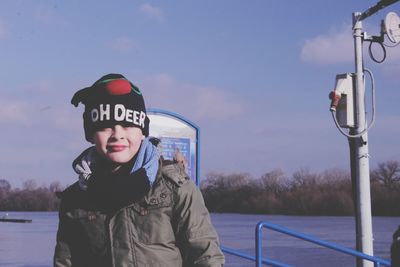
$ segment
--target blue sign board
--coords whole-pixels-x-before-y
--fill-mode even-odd
[[[148,112],[150,120],[150,128],[149,126],[150,135],[157,138],[161,141],[158,147],[161,156],[166,160],[176,160],[176,156],[179,155],[179,160],[184,164],[186,172],[193,181],[198,185],[200,184],[199,165],[199,127],[181,116],[177,114],[161,110],[149,109]]]

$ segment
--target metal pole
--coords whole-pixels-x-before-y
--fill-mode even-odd
[[[349,138],[351,162],[351,170],[353,182],[355,188],[356,226],[357,250],[361,252],[373,256],[373,250],[372,220],[371,211],[370,181],[369,168],[368,139],[367,132],[358,138]],[[362,43],[362,23],[359,19],[362,13],[353,13],[354,46],[355,48],[355,64],[356,72],[355,93],[354,91],[355,98],[354,102],[355,110],[355,128],[351,130],[351,134],[357,134],[363,131],[367,126],[365,112],[364,98],[365,94],[365,88],[363,70]],[[365,261],[357,261],[357,267],[372,267],[373,263]]]

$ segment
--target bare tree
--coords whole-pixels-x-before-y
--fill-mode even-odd
[[[31,191],[36,189],[37,185],[36,181],[32,179],[30,179],[25,181],[24,181],[22,186],[23,190]]]
[[[10,182],[4,179],[0,179],[0,191],[4,191],[6,192],[10,191],[11,187],[11,184],[9,183]]]
[[[216,188],[233,189],[242,187],[251,183],[252,179],[251,175],[247,173],[234,173],[227,175],[226,175],[222,173],[215,172],[211,172],[206,175],[206,179],[202,182],[201,187],[204,188]]]
[[[293,178],[293,184],[296,186],[309,186],[316,185],[320,180],[321,182],[321,175],[316,173],[311,173],[308,168],[303,168],[293,173],[292,180]]]
[[[262,175],[259,180],[261,187],[268,190],[276,193],[280,192],[285,189],[288,185],[288,179],[285,175],[283,171],[280,169],[275,169]]]
[[[377,169],[373,170],[371,173],[371,178],[381,183],[386,187],[389,188],[393,188],[399,183],[400,179],[400,162],[398,161],[393,160],[391,161],[390,161],[379,163]]]
[[[63,188],[62,187],[60,182],[56,181],[54,182],[52,182],[49,187],[49,191],[51,192],[55,192],[62,191]]]

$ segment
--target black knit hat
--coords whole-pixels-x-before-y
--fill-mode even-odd
[[[87,141],[92,142],[94,132],[106,128],[119,124],[128,127],[136,127],[140,128],[146,137],[149,133],[149,119],[147,115],[144,100],[141,91],[121,74],[109,74],[102,77],[91,86],[82,89],[76,92],[71,100],[72,104],[77,107],[81,101],[85,106],[85,110],[83,115],[85,135]]]

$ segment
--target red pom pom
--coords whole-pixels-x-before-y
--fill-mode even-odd
[[[117,79],[119,80],[114,80],[107,83],[105,87],[105,88],[109,94],[114,95],[121,95],[130,93],[131,89],[131,85],[129,81],[122,79]]]

